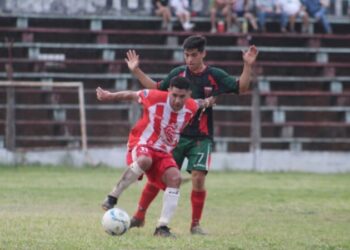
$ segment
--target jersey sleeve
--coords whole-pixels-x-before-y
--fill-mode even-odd
[[[173,77],[178,76],[183,72],[184,72],[185,68],[184,66],[179,66],[171,71],[166,77],[166,78],[161,81],[157,83],[157,89],[165,91],[167,91],[170,85],[170,82]]]
[[[145,89],[138,91],[137,94],[139,98],[138,101],[138,103],[142,105],[147,107],[148,105],[149,107],[149,100],[150,94],[153,92],[148,89]]]
[[[236,78],[231,76],[226,72],[225,71],[218,68],[212,68],[211,74],[212,74],[214,78],[217,85],[217,86],[214,90],[213,95],[216,96],[223,94],[233,93],[238,94],[239,94],[239,82]]]
[[[200,107],[198,101],[191,98],[187,101],[187,108],[192,112],[192,116],[194,116],[197,112]]]

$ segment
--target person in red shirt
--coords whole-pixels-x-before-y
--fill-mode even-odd
[[[154,235],[167,237],[174,236],[170,231],[168,225],[178,203],[181,178],[180,171],[172,155],[173,150],[179,141],[180,133],[185,127],[200,108],[206,108],[213,103],[211,99],[201,100],[203,99],[195,100],[191,98],[190,81],[182,77],[174,77],[171,81],[168,92],[157,90],[125,91],[116,92],[112,93],[99,87],[95,90],[99,101],[138,101],[143,107],[143,114],[131,131],[129,135],[127,159],[128,169],[122,174],[121,178],[102,204],[102,209],[107,210],[113,208],[117,203],[119,197],[124,190],[144,174],[147,176],[148,182],[160,189],[164,190],[163,205],[160,218],[156,229]]]

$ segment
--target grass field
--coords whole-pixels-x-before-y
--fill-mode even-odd
[[[189,235],[190,210],[189,195],[191,184],[184,184],[181,190],[180,205],[171,224],[172,231],[177,234],[177,239],[169,239],[157,238],[152,235],[161,207],[161,194],[151,206],[144,228],[131,230],[121,237],[112,237],[103,232],[100,222],[103,213],[99,206],[104,197],[121,173],[119,170],[104,168],[89,168],[75,169],[67,167],[9,167],[1,166],[0,171],[0,249],[124,249],[208,249],[212,250],[265,249],[350,249],[350,174],[328,175],[293,173],[214,172],[209,174],[207,181],[208,196],[202,225],[211,235],[203,237]],[[119,205],[131,215],[136,207],[138,196],[144,182],[132,186],[121,196]]]

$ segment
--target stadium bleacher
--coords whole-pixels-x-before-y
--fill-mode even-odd
[[[194,33],[179,31],[175,23],[173,31],[160,31],[160,19],[156,17],[142,16],[81,16],[10,14],[5,14],[0,17],[0,79],[5,80],[9,77],[6,69],[9,65],[9,49],[6,40],[13,42],[11,50],[12,54],[13,80],[48,81],[79,81],[84,83],[85,90],[88,142],[90,146],[99,145],[113,145],[127,142],[125,137],[138,111],[130,104],[99,104],[95,97],[95,88],[100,85],[108,89],[139,89],[140,85],[129,73],[124,60],[127,49],[136,49],[141,56],[141,68],[156,79],[160,79],[175,66],[182,64],[182,52],[181,45],[184,39]],[[345,18],[331,19],[335,34],[320,34],[318,24],[312,23],[314,34],[247,33],[228,33],[212,34],[208,32],[210,25],[208,18],[193,18],[196,25],[195,33],[204,35],[208,38],[207,63],[224,69],[232,75],[238,76],[242,68],[241,50],[252,44],[258,46],[260,53],[255,69],[257,89],[260,101],[261,131],[260,141],[262,149],[322,150],[342,151],[350,149],[350,52],[350,21]],[[76,91],[68,89],[42,89],[17,88],[16,93],[16,143],[18,147],[75,146],[79,144],[79,127],[77,95]],[[220,97],[216,107],[215,120],[215,134],[218,151],[247,151],[251,148],[252,92],[238,97],[230,95]],[[6,111],[6,89],[0,86],[0,110]],[[5,135],[5,112],[0,112],[0,139]],[[271,22],[272,31],[275,23]]]

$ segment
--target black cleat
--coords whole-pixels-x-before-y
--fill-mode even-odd
[[[143,220],[141,220],[133,216],[130,221],[130,227],[128,228],[139,227],[143,227],[145,223],[145,222],[144,218]]]
[[[119,200],[115,197],[108,195],[104,201],[101,206],[103,210],[107,211],[108,210],[114,207],[117,203],[117,200]]]
[[[157,227],[154,233],[154,237],[155,236],[165,237],[176,238],[175,235],[170,232],[170,228],[166,226],[159,226],[161,227]]]

